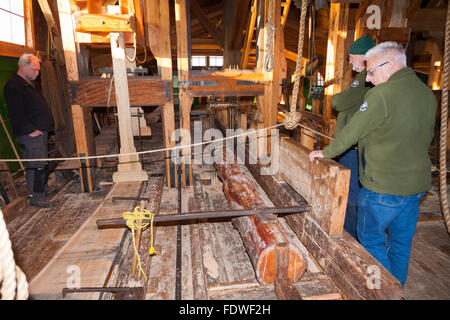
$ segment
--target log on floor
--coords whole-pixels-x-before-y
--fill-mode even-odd
[[[305,267],[304,259],[300,251],[289,236],[286,235],[280,227],[275,216],[254,216],[243,217],[232,219],[234,227],[240,232],[250,258],[255,269],[258,281],[265,285],[274,283],[275,271],[275,250],[276,246],[282,243],[286,243],[289,248],[289,255],[288,278],[293,282],[297,281],[302,275]],[[214,164],[224,185],[223,189],[228,201],[229,208],[231,209],[236,206],[242,207],[248,209],[253,209],[262,208],[268,206],[268,200],[264,201],[265,194],[253,178],[247,168],[243,165],[236,164],[236,160],[230,163],[224,161]],[[225,156],[224,159],[232,159]]]

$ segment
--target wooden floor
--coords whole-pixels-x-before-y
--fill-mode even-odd
[[[144,231],[141,249],[142,265],[148,280],[130,276],[131,261],[134,253],[130,233],[124,229],[114,232],[114,246],[106,242],[94,244],[98,250],[86,250],[76,257],[85,261],[101,257],[104,263],[95,270],[89,269],[89,286],[131,286],[142,285],[145,289],[144,299],[154,300],[165,299],[251,299],[260,300],[277,298],[273,286],[261,286],[256,279],[253,269],[239,234],[229,221],[216,220],[190,221],[182,225],[170,224],[155,227],[154,237],[157,254],[150,257],[147,253],[150,241],[150,232]],[[105,234],[105,230],[98,230],[91,224],[97,217],[120,215],[118,205],[111,204],[111,185],[104,185],[94,194],[81,193],[79,182],[75,180],[61,185],[52,179],[51,183],[63,189],[54,197],[55,207],[50,209],[27,208],[19,215],[9,215],[6,220],[17,264],[23,269],[31,286],[31,297],[37,299],[62,299],[61,286],[66,285],[68,274],[65,266],[58,272],[65,277],[59,280],[59,287],[40,295],[32,295],[38,280],[54,277],[50,271],[76,244],[86,230],[100,238]],[[450,239],[445,229],[440,212],[437,192],[433,190],[421,205],[419,222],[413,244],[409,274],[403,294],[406,299],[450,299]],[[181,194],[181,208],[178,208],[178,189],[163,187],[163,160],[161,155],[151,154],[144,157],[144,167],[149,173],[150,179],[144,190],[144,195],[152,199],[149,210],[162,215],[180,212],[227,209],[221,183],[211,166],[195,166],[193,170],[194,184]],[[282,218],[278,218],[282,227],[296,242],[307,262],[307,272],[295,285],[304,299],[342,299],[338,291]],[[128,299],[133,297],[109,294],[89,294],[71,293],[65,299]],[[156,135],[144,141],[144,149],[160,147],[163,138],[158,135],[160,123],[151,131]],[[99,176],[106,181],[115,169],[105,167]],[[177,247],[181,248],[179,256],[181,263],[177,264]],[[122,203],[123,208],[132,207],[131,203]],[[75,265],[81,261],[71,260]],[[90,238],[85,236],[83,242]]]

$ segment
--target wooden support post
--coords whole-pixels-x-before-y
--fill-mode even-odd
[[[77,56],[77,50],[75,41],[71,7],[69,0],[57,0],[61,34],[65,60],[67,75],[69,81],[79,81],[79,74]]]
[[[164,144],[165,148],[172,148],[176,144],[170,139],[175,130],[173,95],[172,74],[172,61],[171,50],[170,27],[170,21],[169,0],[148,0],[144,2],[145,17],[146,21],[148,40],[149,46],[157,61],[158,67],[164,87],[166,97],[162,112],[163,132]],[[166,151],[165,157],[166,167],[166,179],[168,188],[172,187],[171,182],[173,177],[177,182],[176,170],[171,171],[170,151]]]
[[[79,105],[72,105],[72,115],[75,138],[77,154],[77,156],[91,156],[95,155],[95,143],[93,131],[91,112],[91,108],[84,108]],[[80,176],[81,186],[82,192],[91,192],[95,190],[94,167],[96,163],[95,159],[79,160]]]
[[[125,59],[125,47],[122,33],[111,33],[110,36],[114,75],[114,80],[119,124],[120,144],[121,144],[120,153],[132,153],[136,152],[133,138],[129,95],[128,88],[128,83]],[[118,171],[113,174],[113,182],[119,182],[144,181],[148,180],[148,175],[142,168],[138,154],[119,157]]]
[[[322,119],[325,126],[324,134],[328,136],[330,135],[330,125],[332,110],[332,96],[342,90],[345,72],[346,60],[345,44],[347,35],[347,31],[349,11],[349,4],[343,3],[331,3],[330,6],[329,25],[326,63],[325,82],[335,78],[335,80],[332,85],[328,86],[325,90],[325,95]],[[326,139],[323,144],[328,144],[331,142]]]
[[[175,0],[175,15],[177,39],[177,55],[178,77],[178,81],[189,81],[190,59],[188,44],[188,38],[189,34],[188,30],[187,7],[187,0]],[[193,98],[188,95],[185,87],[179,86],[180,113],[181,145],[183,146],[191,144],[190,133],[190,114]],[[181,163],[181,182],[183,187],[186,187],[186,175],[190,176],[188,181],[192,182],[191,152],[191,148],[184,148],[180,151],[182,156]]]

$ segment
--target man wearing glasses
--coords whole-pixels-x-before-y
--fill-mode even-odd
[[[362,187],[359,195],[357,232],[359,241],[374,257],[404,285],[406,281],[412,240],[418,218],[419,201],[431,185],[431,163],[428,152],[434,133],[435,116],[437,103],[432,91],[416,76],[414,70],[406,66],[406,57],[403,47],[395,42],[384,42],[374,47],[365,54],[367,73],[366,80],[371,82],[376,86],[367,92],[359,109],[349,123],[326,149],[311,152],[309,156],[311,161],[318,157],[332,158],[340,154],[358,142],[359,156],[359,177]]]
[[[366,82],[366,73],[364,55],[368,50],[375,46],[374,40],[366,35],[353,42],[349,49],[349,62],[352,66],[352,69],[358,73],[353,80],[349,87],[332,97],[332,108],[338,112],[337,120],[334,133],[335,138],[350,121],[354,114],[358,111],[360,106],[363,102],[365,93],[371,88]],[[344,226],[345,230],[357,240],[357,209],[360,186],[358,179],[358,152],[356,146],[352,146],[338,157],[338,162],[347,167],[351,170],[349,192],[347,205]]]
[[[42,93],[37,90],[32,83],[37,77],[40,71],[40,61],[36,56],[29,54],[23,54],[18,61],[18,71],[7,82],[4,89],[4,93],[13,132],[20,147],[24,158],[27,159],[43,159],[48,158],[48,132],[53,130],[53,117],[50,109]],[[42,208],[47,208],[52,206],[51,202],[47,201],[47,196],[56,191],[48,192],[47,180],[48,176],[47,167],[47,162],[43,161],[30,161],[24,163],[26,170],[26,179],[29,195],[30,205]]]

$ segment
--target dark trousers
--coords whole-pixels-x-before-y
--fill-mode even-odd
[[[42,198],[46,188],[47,176],[47,172],[46,167],[49,162],[43,161],[25,161],[24,165],[26,172],[26,179],[28,191],[31,197]],[[30,137],[27,135],[17,136],[16,139],[21,149],[24,160],[25,159],[48,158],[48,135],[45,131],[44,134],[36,137]]]
[[[358,150],[353,148],[345,152],[339,159],[339,163],[349,168],[351,172],[348,199],[344,224],[344,229],[351,235],[357,240],[357,228],[358,206],[358,198],[361,186],[359,182],[358,163],[359,165],[358,156]]]

